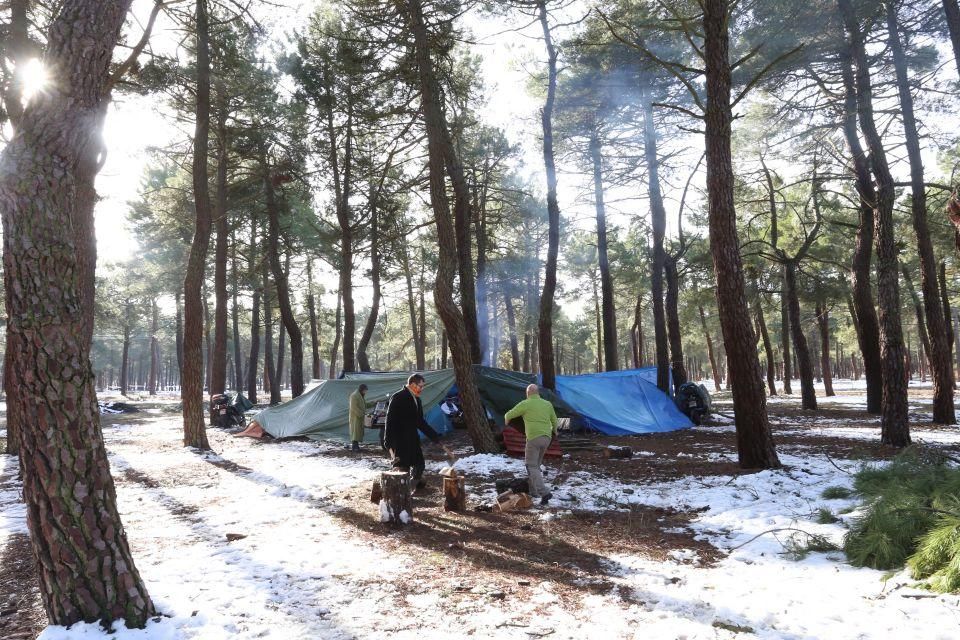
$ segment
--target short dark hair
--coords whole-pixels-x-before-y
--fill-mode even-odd
[[[360,384],[358,388],[359,391],[364,391],[368,390],[368,386],[365,384]]]
[[[425,383],[425,379],[423,375],[418,373],[414,373],[408,377],[407,381],[407,385],[411,385],[416,383],[423,384]]]

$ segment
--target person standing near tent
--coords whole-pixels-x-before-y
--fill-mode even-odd
[[[529,384],[526,389],[527,398],[519,403],[503,416],[506,422],[519,417],[523,418],[526,438],[525,461],[529,479],[530,497],[540,497],[541,505],[546,505],[552,496],[545,485],[541,469],[545,454],[554,436],[556,436],[558,421],[553,405],[539,396],[539,387],[535,384]]]
[[[392,395],[388,404],[384,440],[387,448],[393,460],[393,467],[410,472],[416,489],[424,489],[425,483],[422,477],[425,469],[425,462],[418,432],[421,432],[434,443],[438,443],[440,435],[425,421],[420,396],[425,384],[425,378],[420,374],[415,373],[408,378],[406,386]],[[444,450],[450,455],[449,449],[444,445]]]
[[[359,452],[360,450],[359,442],[364,439],[364,417],[366,408],[365,395],[368,388],[366,384],[360,384],[357,390],[350,395],[349,400],[349,433],[352,444],[352,451]]]

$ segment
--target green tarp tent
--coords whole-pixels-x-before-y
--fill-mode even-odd
[[[276,438],[305,436],[314,439],[348,440],[348,425],[349,397],[363,381],[368,387],[366,398],[369,407],[392,394],[403,387],[410,373],[405,371],[395,373],[362,375],[345,379],[323,381],[315,388],[293,400],[267,409],[257,414],[254,419],[266,432]],[[441,402],[454,382],[453,369],[423,372],[427,384],[421,397],[425,411]],[[376,441],[377,431],[369,428],[366,435],[369,441]]]

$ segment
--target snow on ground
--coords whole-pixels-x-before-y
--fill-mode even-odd
[[[108,636],[95,625],[47,628],[41,639],[154,640],[245,638],[532,638],[728,638],[750,633],[760,638],[960,638],[960,597],[931,595],[914,589],[907,577],[847,566],[841,553],[814,553],[799,562],[783,556],[784,545],[813,533],[840,544],[844,531],[842,524],[815,524],[816,511],[823,506],[836,513],[856,508],[855,500],[822,500],[821,491],[830,486],[850,486],[857,462],[833,460],[804,447],[780,453],[785,469],[733,476],[688,477],[657,483],[632,483],[585,470],[569,474],[555,488],[551,507],[540,511],[543,520],[567,517],[571,510],[628,510],[637,504],[699,512],[690,525],[695,534],[729,553],[714,566],[705,566],[693,550],[673,550],[666,561],[613,553],[604,561],[616,588],[605,593],[585,593],[577,608],[564,605],[551,581],[533,582],[524,597],[500,600],[478,597],[475,603],[451,612],[443,597],[463,575],[424,576],[414,545],[406,552],[389,554],[358,534],[334,499],[346,490],[368,484],[386,465],[380,458],[321,455],[343,445],[300,442],[264,444],[211,431],[211,442],[217,453],[199,454],[182,448],[178,417],[151,415],[143,423],[103,425],[124,523],[140,572],[164,617],[142,630],[124,630]],[[456,461],[480,500],[494,497],[492,475],[523,474],[523,462],[497,455],[472,455]],[[0,546],[9,535],[25,531],[25,510],[19,501],[15,462],[4,456],[0,458]],[[877,437],[872,428],[820,427],[812,435]],[[956,432],[922,431],[914,434],[935,443],[957,443]],[[400,616],[388,605],[399,598],[406,605]],[[733,454],[711,452],[712,459],[733,460]],[[359,517],[377,518],[375,504]],[[228,532],[248,536],[227,543]],[[548,485],[557,478],[547,465]],[[432,473],[446,463],[430,463]]]

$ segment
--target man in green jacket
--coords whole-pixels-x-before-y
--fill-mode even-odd
[[[349,400],[349,431],[352,442],[352,451],[359,452],[360,450],[359,442],[364,439],[364,417],[366,408],[365,395],[368,388],[366,384],[360,384],[357,390],[350,395]]]
[[[504,416],[506,422],[518,417],[523,418],[526,437],[525,464],[528,472],[530,493],[531,497],[540,497],[542,505],[546,505],[552,496],[545,485],[541,471],[541,466],[547,449],[556,433],[558,421],[554,408],[550,402],[541,398],[537,384],[529,384],[526,390],[527,398],[519,403]]]

